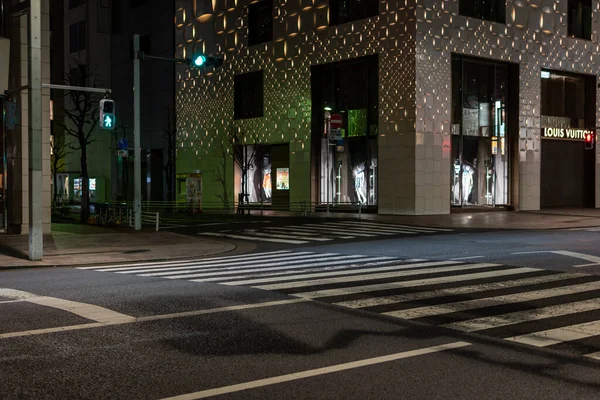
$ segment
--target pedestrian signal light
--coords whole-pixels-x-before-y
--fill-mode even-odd
[[[586,150],[593,149],[594,147],[594,133],[589,132],[585,134],[585,148]]]
[[[115,104],[113,100],[107,99],[102,99],[100,102],[100,108],[99,106],[100,112],[99,121],[101,129],[108,130],[114,130],[116,125],[115,110]]]

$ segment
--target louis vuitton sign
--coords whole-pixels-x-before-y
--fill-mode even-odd
[[[593,131],[584,129],[568,128],[542,128],[542,138],[545,139],[575,140],[578,141],[585,141],[586,134],[593,133]]]

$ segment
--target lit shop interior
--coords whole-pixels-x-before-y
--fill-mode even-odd
[[[360,204],[375,211],[377,204],[377,147],[378,125],[378,55],[340,62],[315,66],[311,70],[312,106],[312,129],[313,173],[315,185],[315,201],[321,206],[327,205],[339,208],[354,207]],[[340,116],[342,126],[333,130],[337,133],[326,138],[329,116]]]
[[[541,131],[540,136],[542,140],[541,153],[541,188],[540,199],[541,207],[593,207],[595,195],[595,151],[591,149],[585,150],[585,133],[594,132],[595,110],[596,80],[595,76],[574,74],[558,71],[541,70]]]
[[[510,206],[511,200],[511,176],[510,172],[511,152],[510,117],[519,98],[515,95],[509,96],[509,79],[514,73],[512,64],[496,63],[453,55],[452,60],[452,130],[451,151],[452,156],[451,177],[451,205],[460,207],[471,206],[489,207]]]

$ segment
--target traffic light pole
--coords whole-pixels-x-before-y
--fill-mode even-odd
[[[134,72],[133,70],[134,84],[133,88],[134,94],[134,225],[136,231],[140,231],[142,226],[141,215],[141,126],[140,107],[141,103],[140,94],[140,38],[138,34],[134,34],[133,38],[134,62]]]

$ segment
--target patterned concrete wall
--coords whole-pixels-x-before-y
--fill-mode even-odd
[[[458,53],[520,64],[518,187],[518,207],[523,210],[539,209],[540,200],[540,67],[595,75],[599,69],[598,61],[599,3],[594,1],[592,42],[567,37],[566,2],[507,0],[507,25],[463,17],[458,14],[458,0],[380,0],[380,16],[333,27],[328,26],[328,0],[274,0],[274,42],[248,47],[248,0],[226,0],[214,2],[199,0],[177,0],[176,27],[177,57],[185,57],[197,51],[225,56],[225,64],[220,71],[204,73],[181,65],[178,70],[177,106],[180,141],[178,172],[204,171],[205,200],[211,201],[220,189],[210,177],[220,158],[220,144],[228,128],[256,132],[263,143],[290,143],[291,181],[291,202],[309,200],[312,189],[310,179],[310,133],[311,127],[310,66],[373,54],[380,56],[379,159],[379,212],[403,214],[444,214],[450,211],[450,165],[451,53]],[[265,118],[233,121],[233,75],[263,69],[265,76]],[[596,187],[600,189],[600,163],[596,165]],[[596,189],[598,206],[600,205],[600,191]],[[600,122],[600,108],[596,116]]]
[[[456,53],[516,63],[520,63],[519,128],[519,170],[518,205],[520,210],[534,210],[540,208],[540,172],[541,150],[540,125],[540,69],[545,68],[596,75],[600,69],[599,44],[600,20],[600,3],[593,0],[593,24],[591,41],[567,37],[567,1],[533,0],[529,1],[507,0],[506,25],[459,16],[459,0],[417,0],[417,166],[422,159],[424,167],[441,156],[443,175],[441,192],[437,191],[437,184],[433,185],[434,197],[430,204],[426,202],[430,195],[431,168],[416,173],[417,198],[426,200],[425,212],[448,212],[450,191],[446,184],[445,176],[449,176],[449,167],[450,107],[451,89],[449,83],[451,78],[449,62],[452,53]],[[596,155],[596,206],[600,206],[600,153]],[[600,123],[600,101],[597,100],[596,118]],[[419,151],[419,140],[422,136],[426,151]],[[427,114],[430,110],[435,110],[432,116]],[[434,169],[433,180],[438,172]]]

